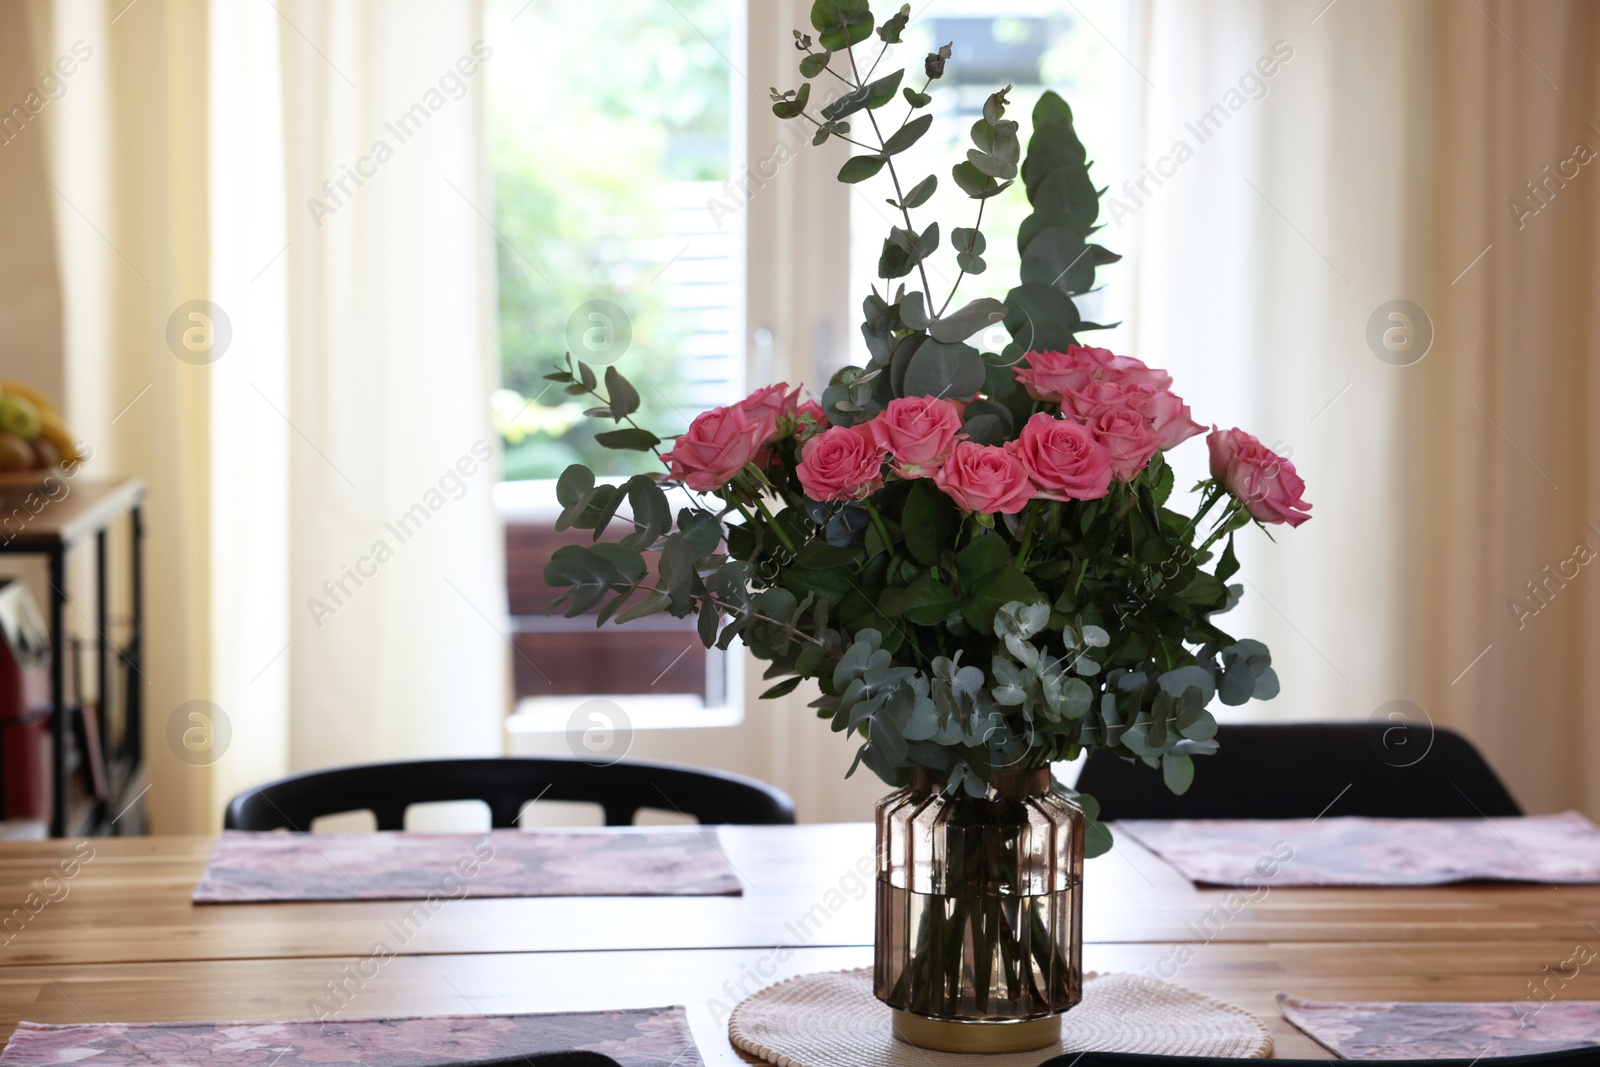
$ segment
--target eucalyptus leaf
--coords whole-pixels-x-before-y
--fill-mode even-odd
[[[972,301],[956,311],[929,324],[928,329],[930,336],[936,341],[946,343],[960,342],[1006,318],[1007,309],[1004,304],[994,298],[980,298]],[[981,387],[981,383],[972,385],[973,393]]]
[[[843,183],[853,184],[869,179],[877,174],[887,161],[883,156],[875,155],[852,156],[839,171],[838,180]]]
[[[918,207],[925,203],[933,194],[937,186],[937,179],[935,175],[929,175],[906,192],[904,198],[899,206],[909,209]]]
[[[963,343],[946,343],[930,339],[919,347],[909,361],[903,382],[903,396],[930,396],[960,401],[972,399],[982,387],[985,374],[984,364],[977,350]]]
[[[888,157],[904,151],[912,146],[927,132],[933,121],[933,116],[929,114],[912,119],[889,137],[884,143],[883,153]]]

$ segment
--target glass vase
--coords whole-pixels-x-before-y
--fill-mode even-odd
[[[1061,1014],[1082,1000],[1081,901],[1084,822],[1083,811],[1052,786],[1049,769],[997,772],[987,799],[946,795],[928,771],[915,769],[912,783],[883,799],[876,809],[877,853],[874,992],[893,1009],[895,1036],[916,1045],[954,1052],[1025,1051],[1059,1042]]]

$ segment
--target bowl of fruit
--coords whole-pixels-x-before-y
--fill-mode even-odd
[[[54,472],[77,463],[81,458],[59,413],[49,399],[37,390],[18,382],[0,381],[0,486],[29,485],[41,484]]]

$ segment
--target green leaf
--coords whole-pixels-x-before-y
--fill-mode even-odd
[[[670,528],[672,521],[670,505],[665,494],[655,482],[647,476],[637,474],[626,483],[627,492],[634,529],[619,543],[642,551],[651,547]]]
[[[908,275],[915,268],[915,263],[907,251],[890,239],[886,239],[883,244],[877,270],[878,277],[890,280]]]
[[[867,0],[815,0],[811,9],[811,23],[819,33],[819,40],[824,48],[837,51],[864,40],[873,33],[874,21]]]
[[[982,274],[986,269],[986,261],[978,255],[963,252],[957,254],[957,265],[961,270],[974,275]]]
[[[795,676],[775,684],[760,694],[760,699],[773,699],[784,696],[790,693],[800,685],[804,678],[800,676]]]
[[[891,156],[904,151],[912,146],[927,132],[933,121],[933,116],[929,114],[911,120],[890,136],[884,144],[884,154]]]
[[[983,172],[969,161],[955,165],[952,169],[952,176],[958,186],[971,197],[975,199],[985,199],[996,195],[1010,186],[1012,181],[999,182],[992,176]]]
[[[1095,265],[1081,234],[1063,227],[1052,227],[1044,230],[1031,240],[1022,256],[1021,278],[1024,283],[1036,283],[1063,288],[1070,292],[1084,292],[1093,287]]]
[[[637,585],[646,576],[646,565],[641,552],[618,543],[602,542],[591,546],[591,550],[611,564],[617,571],[620,579],[630,585]]]
[[[956,558],[958,576],[963,590],[971,590],[980,579],[1011,563],[1011,553],[1006,543],[999,535],[986,533],[975,538],[958,552]],[[986,632],[990,629],[986,623],[981,629]],[[1032,602],[1032,598],[1015,598]]]
[[[975,348],[961,342],[947,343],[930,339],[919,347],[911,357],[905,372],[903,396],[931,396],[960,401],[971,400],[982,387],[986,371],[981,356]]]
[[[1036,210],[1063,214],[1070,219],[1075,230],[1086,231],[1094,225],[1100,211],[1099,194],[1085,169],[1063,168],[1052,172],[1040,182],[1032,200]]]
[[[918,479],[907,496],[901,520],[906,550],[920,563],[930,566],[936,565],[944,548],[950,543],[960,524],[959,512],[951,499],[932,485],[927,479]]]
[[[671,598],[662,592],[652,590],[645,598],[626,610],[617,615],[615,621],[619,624],[628,623],[661,611],[668,607],[671,602]]]
[[[1219,580],[1224,582],[1239,570],[1239,565],[1234,550],[1234,536],[1230,534],[1223,552],[1215,571],[1215,575]]]
[[[580,529],[589,529],[593,531],[592,540],[598,541],[611,522],[626,495],[625,487],[606,484],[596,485],[588,504],[584,507],[572,522],[573,526]]]
[[[826,120],[835,120],[843,118],[864,108],[875,109],[892,99],[904,73],[903,69],[864,85],[838,98],[823,108],[820,115]]]
[[[772,108],[773,114],[781,119],[791,119],[800,116],[805,110],[809,99],[810,83],[805,81],[792,99],[780,99],[773,102]]]
[[[696,576],[693,552],[682,533],[673,533],[667,537],[663,544],[659,566],[660,581],[671,601],[670,608],[675,617],[684,617],[692,607],[693,586]]]
[[[929,175],[906,193],[900,205],[907,209],[916,208],[926,202],[933,194],[937,186],[937,178],[933,175]]]
[[[694,553],[696,561],[715,552],[722,538],[722,527],[720,521],[710,512],[685,508],[679,511],[677,521],[678,530],[683,533]]]
[[[967,417],[961,428],[961,432],[970,440],[979,444],[995,446],[1003,445],[1009,437],[1007,423],[998,415],[991,413],[982,413]]]
[[[578,545],[565,545],[555,551],[543,571],[544,583],[553,587],[571,587],[570,592],[561,594],[550,605],[551,610],[564,599],[572,598],[565,615],[569,618],[582,614],[592,608],[621,581],[614,564],[589,547]]]
[[[571,508],[583,496],[591,491],[595,485],[595,477],[592,471],[583,464],[571,464],[564,470],[557,480],[556,493],[558,501],[564,508]]]
[[[985,380],[982,392],[989,398],[997,400],[1010,396],[1016,388],[1015,370],[1009,361],[994,353],[984,353],[983,358],[985,365]]]
[[[935,341],[950,344],[963,341],[975,334],[1004,319],[1007,310],[1004,304],[994,298],[980,298],[970,302],[958,310],[929,324],[928,332]],[[973,393],[981,386],[981,382],[973,386]]]
[[[1001,607],[1013,601],[1020,601],[1026,604],[1038,603],[1043,599],[1037,589],[1027,577],[1008,562],[1003,566],[977,579],[968,595],[961,599],[961,608],[964,619],[976,630],[987,633],[992,629],[994,616]],[[1010,551],[1005,549],[1008,560]]]
[[[613,366],[607,366],[605,373],[605,380],[611,414],[614,420],[619,421],[637,411],[640,405],[640,396],[628,380]]]
[[[715,644],[721,616],[720,611],[711,597],[707,595],[702,597],[699,617],[697,621],[697,634],[703,646],[709,649]]]
[[[805,78],[813,78],[823,72],[831,60],[832,51],[826,51],[819,53],[809,54],[802,59],[799,65],[799,71]]]
[[[924,295],[919,289],[906,294],[900,303],[900,313],[901,319],[905,326],[913,330],[921,330],[926,328],[930,321],[924,303]]]
[[[955,592],[943,584],[931,578],[931,572],[913,604],[905,610],[904,617],[913,624],[930,626],[941,624],[961,603]]]
[[[1040,284],[1025,284],[1012,289],[1005,298],[1007,313],[1004,325],[1018,344],[1030,350],[1065,350],[1066,345],[1072,343],[1072,332],[1080,321],[1078,312],[1070,297],[1058,288]]]
[[[595,435],[596,442],[604,447],[616,450],[648,451],[661,443],[657,436],[643,428],[630,427],[616,430],[602,432]]]
[[[852,156],[839,171],[838,178],[840,182],[852,184],[861,182],[875,176],[887,161],[883,156],[872,155]]]
[[[1161,757],[1161,768],[1164,782],[1171,792],[1177,795],[1182,795],[1188,790],[1192,783],[1194,775],[1194,768],[1191,756],[1173,753],[1167,753]]]
[[[1199,607],[1209,607],[1219,604],[1225,599],[1227,592],[1224,582],[1210,575],[1201,572],[1195,574],[1192,580],[1176,594],[1179,599],[1188,604]]]
[[[866,88],[868,95],[867,108],[871,110],[880,108],[892,100],[897,93],[904,75],[904,68],[869,83]]]
[[[986,249],[986,240],[983,234],[978,229],[967,227],[957,227],[951,231],[951,241],[952,247],[975,254],[982,254]]]
[[[927,106],[931,101],[931,95],[926,93],[914,91],[910,87],[906,87],[902,91],[904,97],[908,103],[912,108],[919,108]]]

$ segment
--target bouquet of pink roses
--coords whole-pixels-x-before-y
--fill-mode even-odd
[[[848,91],[811,115],[808,89],[773,94],[775,111],[870,150],[849,160],[839,180],[857,182],[888,168],[903,221],[885,241],[878,272],[886,284],[863,304],[869,365],[841,370],[815,403],[785,384],[762,388],[738,404],[701,413],[670,445],[632,421],[639,396],[614,366],[599,377],[572,357],[549,378],[600,402],[591,412],[618,424],[597,439],[609,447],[658,451],[665,471],[607,485],[576,465],[560,478],[561,526],[594,530],[595,545],[560,548],[544,572],[572,616],[594,610],[600,625],[661,611],[698,618],[701,640],[726,648],[736,637],[767,666],[771,698],[814,680],[819,715],[860,740],[856,760],[897,786],[921,767],[951,790],[984,797],[996,770],[1040,767],[1095,746],[1160,767],[1168,787],[1182,793],[1194,776],[1193,757],[1216,750],[1210,703],[1272,698],[1279,687],[1265,645],[1223,631],[1215,618],[1238,601],[1233,533],[1250,522],[1300,524],[1310,516],[1294,466],[1239,429],[1209,433],[1210,469],[1193,515],[1168,507],[1175,477],[1163,454],[1204,431],[1163,371],[1076,340],[1099,325],[1081,320],[1073,301],[1116,256],[1090,241],[1099,204],[1066,103],[1050,92],[1037,105],[1025,161],[1003,91],[991,96],[973,130],[974,148],[951,176],[980,206],[1022,178],[1035,213],[1019,229],[1023,279],[1004,298],[935,304],[923,267],[940,246],[937,222],[918,231],[910,214],[933,190],[933,175],[905,190],[893,157],[928,128],[927,89],[950,55],[948,48],[927,57],[923,92],[906,88],[907,118],[874,146],[850,137],[847,116],[886,107],[905,72],[874,81],[846,77]],[[951,231],[960,276],[982,272],[985,240],[976,225]],[[828,72],[838,45],[796,34],[803,75]],[[968,340],[1000,321],[1013,339],[1001,352],[980,352]],[[632,528],[616,543],[599,540],[625,504]],[[899,38],[894,18],[877,31],[887,44]],[[648,581],[644,553],[658,554],[657,580]],[[889,287],[915,273],[923,288]],[[685,494],[676,515],[664,489]]]

